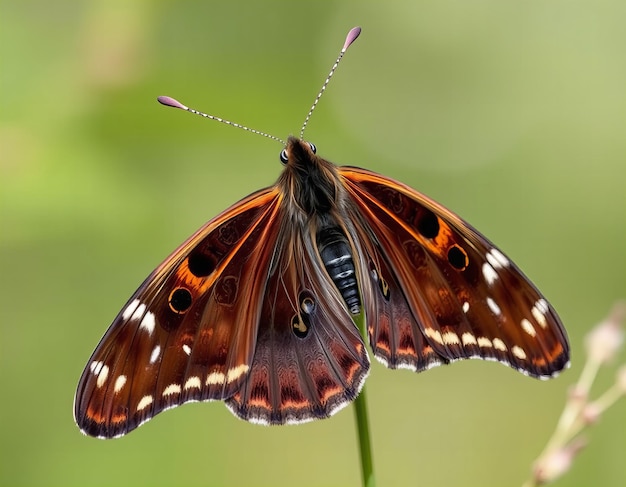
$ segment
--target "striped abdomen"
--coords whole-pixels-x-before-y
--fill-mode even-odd
[[[321,230],[317,236],[317,245],[325,267],[329,275],[342,296],[348,308],[352,314],[359,314],[361,305],[354,264],[347,238],[338,227],[328,227]]]

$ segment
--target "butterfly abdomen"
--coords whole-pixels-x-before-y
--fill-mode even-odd
[[[317,238],[317,243],[320,254],[325,267],[333,282],[341,294],[348,308],[352,314],[359,314],[361,305],[354,264],[347,238],[338,227],[326,227],[319,231]]]

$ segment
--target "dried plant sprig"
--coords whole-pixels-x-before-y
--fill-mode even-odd
[[[626,364],[619,366],[614,384],[595,400],[590,400],[591,389],[601,367],[613,361],[623,345],[624,339],[624,322],[626,315],[626,302],[621,301],[615,304],[608,317],[592,329],[585,338],[585,347],[587,358],[577,383],[570,389],[567,400],[554,432],[543,451],[534,464],[531,477],[523,487],[532,487],[549,483],[569,471],[576,456],[587,444],[586,440],[579,434],[587,427],[596,423],[605,411],[626,394]]]

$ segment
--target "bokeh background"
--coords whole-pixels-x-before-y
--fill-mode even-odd
[[[339,163],[363,166],[406,182],[461,214],[509,254],[550,298],[568,328],[573,350],[573,367],[556,381],[536,382],[497,364],[469,361],[418,375],[374,365],[367,383],[378,485],[493,486],[521,484],[556,423],[567,390],[583,367],[583,336],[626,291],[626,3],[621,0],[569,1],[476,0],[245,2],[28,0],[0,5],[0,199],[1,207],[0,238],[0,485],[258,485],[275,486],[360,485],[352,407],[328,420],[295,427],[264,428],[236,420],[221,403],[187,405],[161,415],[123,439],[104,442],[82,436],[72,421],[72,400],[77,381],[90,354],[114,316],[149,272],[194,230],[231,203],[278,178],[280,146],[274,142],[157,105],[156,96],[168,93],[193,107],[278,135],[296,134],[350,27],[361,24],[364,33],[347,55],[306,131],[322,156]],[[589,434],[591,443],[559,486],[626,484],[625,402],[607,413]],[[598,382],[600,391],[614,380],[609,368]]]

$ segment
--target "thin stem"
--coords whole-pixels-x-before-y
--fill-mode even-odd
[[[373,461],[370,436],[367,408],[366,391],[365,385],[355,401],[355,416],[358,438],[360,459],[361,463],[362,483],[363,487],[375,487],[376,483],[373,471]],[[367,341],[367,335],[364,316],[362,313],[355,321],[365,341]]]
[[[605,411],[619,400],[624,394],[618,384],[615,384],[598,398],[592,404],[600,414]]]
[[[570,470],[573,460],[585,446],[586,442],[580,435],[583,430],[597,422],[604,412],[626,394],[626,366],[622,366],[617,373],[615,384],[594,401],[589,401],[591,389],[601,367],[615,357],[623,343],[623,323],[626,312],[626,305],[620,302],[614,306],[613,310],[607,319],[594,327],[585,337],[587,357],[579,378],[575,385],[571,388],[563,411],[559,419],[555,430],[543,451],[534,463],[532,476],[524,483],[522,487],[535,487],[551,482]]]
[[[591,387],[597,375],[600,365],[597,361],[587,360],[584,365],[579,379],[574,387],[557,424],[557,427],[540,457],[545,455],[557,448],[562,446],[581,430],[579,428],[574,428],[575,423],[580,421],[580,415],[587,402]]]
[[[362,481],[364,487],[375,487],[375,478],[373,472],[373,467],[368,419],[366,400],[366,390],[364,386],[355,402],[355,415],[359,444],[359,448],[361,463]]]

